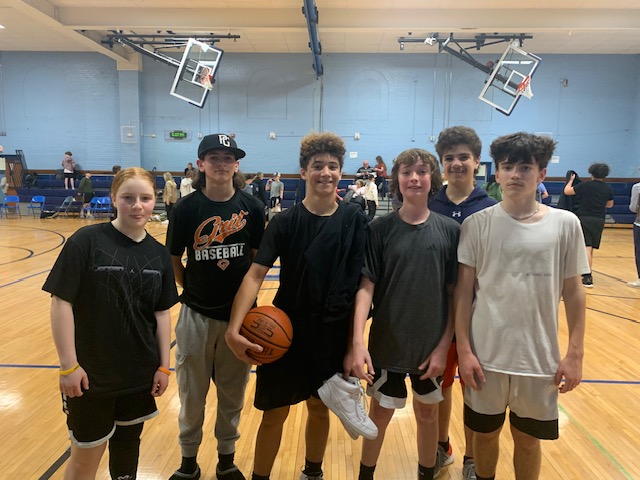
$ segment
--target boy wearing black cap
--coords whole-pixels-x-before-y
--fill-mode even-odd
[[[199,479],[201,474],[196,459],[202,436],[205,402],[211,379],[217,384],[218,404],[215,433],[219,458],[216,474],[218,480],[241,480],[245,478],[234,463],[235,443],[239,437],[238,426],[250,367],[237,359],[224,340],[233,300],[261,240],[264,227],[263,205],[254,197],[242,191],[244,182],[238,172],[239,160],[246,155],[227,134],[213,134],[204,137],[198,148],[197,171],[193,184],[195,192],[181,199],[175,204],[167,231],[167,246],[170,251],[177,283],[183,287],[182,306],[176,329],[176,369],[181,407],[179,418],[179,441],[182,452],[182,464],[170,480]],[[182,257],[186,248],[188,265],[183,266]]]

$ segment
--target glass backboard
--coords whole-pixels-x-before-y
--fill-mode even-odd
[[[510,44],[500,59],[495,65],[486,83],[479,96],[479,99],[487,103],[506,115],[510,114],[524,92],[518,90],[518,88],[525,80],[532,77],[542,58],[520,49],[517,41]]]
[[[188,41],[171,89],[170,94],[199,107],[202,108],[211,89],[217,68],[224,52],[212,46],[198,41],[194,39],[189,39]]]

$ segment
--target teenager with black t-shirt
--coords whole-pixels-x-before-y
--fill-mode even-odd
[[[327,406],[319,399],[318,390],[327,379],[344,370],[343,364],[349,340],[353,300],[362,268],[367,218],[356,205],[336,201],[336,189],[340,179],[346,149],[341,138],[333,133],[314,133],[302,138],[300,157],[301,176],[306,182],[306,195],[302,201],[273,218],[268,226],[256,257],[234,301],[230,324],[226,339],[236,356],[249,364],[256,363],[246,351],[262,351],[261,347],[250,342],[239,334],[242,321],[252,304],[268,271],[279,256],[281,266],[280,285],[273,303],[287,313],[293,324],[293,343],[285,355],[274,363],[258,366],[254,407],[264,411],[256,442],[252,480],[268,479],[280,446],[283,425],[288,415],[290,406],[305,400],[307,411],[305,466],[300,480],[322,479],[322,463],[328,438],[329,418]]]
[[[593,249],[599,249],[605,222],[607,208],[611,208],[614,203],[613,189],[603,181],[609,175],[609,165],[602,163],[595,163],[590,166],[588,171],[591,176],[591,181],[582,182],[574,186],[575,174],[572,174],[564,190],[564,194],[569,196],[576,195],[580,203],[574,212],[580,220],[585,242],[587,256],[590,270],[592,266]],[[592,271],[582,277],[583,286],[589,288],[593,287]]]
[[[263,204],[257,199],[241,190],[246,185],[238,172],[239,160],[246,155],[227,134],[205,135],[198,148],[198,172],[193,184],[195,192],[181,199],[176,203],[168,226],[167,245],[171,254],[177,283],[183,287],[181,298],[182,305],[176,329],[176,368],[181,406],[179,418],[179,441],[182,453],[182,464],[170,479],[200,479],[201,472],[196,460],[203,434],[205,403],[211,380],[215,383],[218,399],[215,433],[219,458],[216,472],[217,480],[241,480],[245,478],[234,463],[235,445],[239,435],[238,428],[250,367],[236,358],[224,340],[230,316],[232,302],[260,242],[264,228]],[[187,255],[186,268],[182,262],[182,256],[186,249]]]
[[[168,384],[170,341],[170,309],[178,300],[170,256],[165,248],[144,230],[153,210],[156,198],[155,183],[150,173],[140,168],[130,168],[117,173],[112,185],[112,200],[119,216],[111,222],[81,228],[68,239],[42,289],[52,294],[51,319],[53,336],[60,362],[60,388],[71,441],[71,454],[65,474],[66,479],[93,479],[108,441],[109,445],[109,468],[112,479],[135,479],[139,453],[140,436],[144,421],[158,415],[154,397],[164,394]]]

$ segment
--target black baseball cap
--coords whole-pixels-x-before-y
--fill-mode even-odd
[[[246,153],[237,147],[236,141],[227,134],[220,133],[214,134],[206,135],[199,144],[198,151],[198,158],[203,159],[205,154],[209,151],[219,149],[232,151],[237,160],[245,157]]]

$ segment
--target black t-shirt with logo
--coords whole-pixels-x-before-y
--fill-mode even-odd
[[[97,396],[109,396],[150,391],[154,375],[160,363],[159,352],[156,339],[157,322],[154,313],[171,308],[178,300],[170,256],[166,248],[149,235],[138,243],[119,232],[110,222],[81,228],[67,240],[43,287],[44,290],[72,304],[75,329],[75,343],[78,361],[89,376],[89,389],[86,394]]]
[[[177,201],[174,206],[167,233],[167,246],[172,256],[182,256],[186,248],[187,254],[187,262],[184,275],[181,301],[197,312],[210,318],[225,321],[229,320],[232,303],[244,276],[251,264],[250,249],[258,249],[264,229],[263,205],[254,197],[238,189],[230,200],[222,202],[211,201],[199,190]]]

